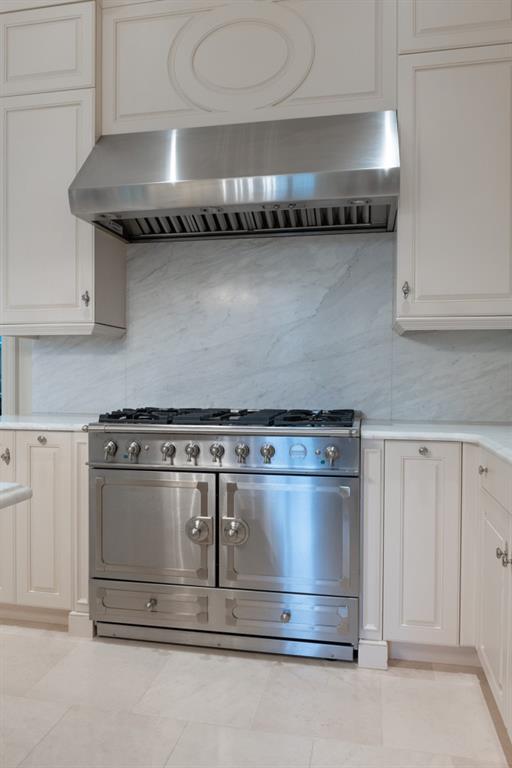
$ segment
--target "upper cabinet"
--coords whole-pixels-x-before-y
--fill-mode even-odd
[[[36,9],[22,12],[0,14],[0,33],[2,57],[0,76],[0,97],[30,93],[54,91],[76,88],[89,88],[94,86],[94,55],[95,4],[91,1]]]
[[[512,42],[512,3],[508,0],[399,0],[398,37],[399,52],[404,53],[500,43]]]
[[[498,45],[401,56],[399,63],[398,96],[401,166],[401,188],[398,224],[396,311],[397,329],[404,330],[459,328],[512,328],[512,229],[511,224],[512,182],[512,45]]]
[[[298,0],[248,0],[241,2],[178,0],[159,0],[103,9],[102,133],[148,130],[197,125],[216,124],[395,108],[396,26],[396,5],[394,0],[347,0],[343,2]]]
[[[122,244],[107,235],[96,234],[91,226],[74,217],[69,210],[67,188],[94,143],[94,89],[0,98],[0,312],[0,335],[28,335],[72,333],[83,334],[98,332],[119,334],[124,326],[124,257]],[[111,248],[104,248],[105,238],[112,244]]]

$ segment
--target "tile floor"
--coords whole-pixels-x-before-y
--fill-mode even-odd
[[[0,627],[0,768],[220,768],[486,768],[497,768],[507,764],[477,677],[471,673],[460,673],[396,666],[385,672],[361,670],[355,665],[244,654],[102,640],[78,640],[58,631],[4,625]]]

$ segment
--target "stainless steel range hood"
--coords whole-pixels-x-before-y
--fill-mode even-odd
[[[357,114],[104,136],[98,141],[69,189],[71,210],[77,216],[133,242],[170,239],[281,235],[346,231],[392,231],[395,227],[399,182],[399,159],[396,114],[392,111]]]

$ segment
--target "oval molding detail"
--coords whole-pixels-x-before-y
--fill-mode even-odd
[[[301,17],[291,10],[273,3],[256,0],[252,2],[237,2],[208,11],[191,19],[183,28],[171,46],[168,59],[168,71],[172,82],[186,100],[195,106],[207,111],[223,111],[248,110],[271,106],[289,97],[304,81],[310,70],[314,56],[314,41],[310,30]]]

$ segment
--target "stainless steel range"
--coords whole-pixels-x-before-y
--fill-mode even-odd
[[[90,611],[99,635],[352,660],[358,641],[360,416],[352,411],[245,411],[185,409],[181,410],[144,409],[119,411],[101,416],[99,423],[90,425]]]

